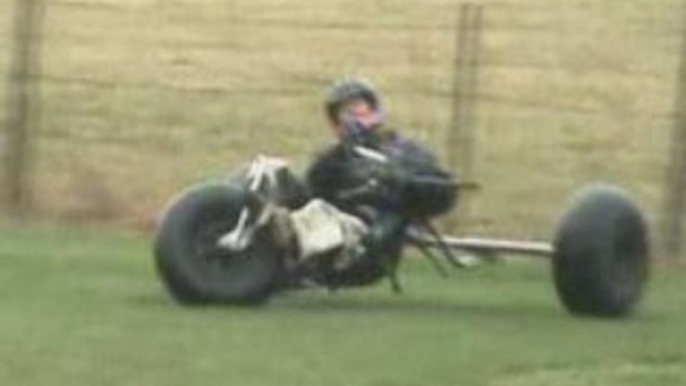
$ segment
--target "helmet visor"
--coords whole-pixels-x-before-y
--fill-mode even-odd
[[[373,130],[384,123],[384,115],[382,111],[372,106],[366,99],[358,98],[345,103],[338,112],[338,121],[342,129],[347,130]]]

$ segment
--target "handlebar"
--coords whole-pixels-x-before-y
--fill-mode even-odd
[[[480,185],[475,182],[458,182],[439,177],[427,176],[414,176],[409,178],[404,182],[407,184],[415,187],[432,188],[437,188],[441,189],[446,188],[456,191],[463,190],[476,190],[480,189]],[[347,200],[365,196],[371,194],[375,193],[380,186],[380,183],[378,179],[371,179],[361,186],[343,191],[338,194],[339,199]]]

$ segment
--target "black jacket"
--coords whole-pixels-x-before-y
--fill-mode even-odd
[[[432,153],[424,147],[391,131],[372,132],[365,138],[346,139],[329,147],[318,155],[306,174],[306,182],[312,196],[323,199],[349,213],[360,214],[360,209],[364,207],[380,211],[402,212],[408,216],[434,216],[445,212],[451,208],[455,199],[455,189],[448,186],[453,177],[438,165]],[[387,156],[390,161],[386,166],[359,156],[353,150],[353,146],[363,146],[380,152]],[[371,180],[377,181],[376,187],[365,194],[352,195],[346,194],[368,185]],[[432,180],[446,181],[447,185],[425,184],[418,184],[415,180],[430,176]]]

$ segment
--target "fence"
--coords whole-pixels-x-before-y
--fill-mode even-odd
[[[676,75],[683,27],[682,6],[674,0],[630,3],[563,1],[552,4],[535,0],[481,4],[468,11],[458,3],[442,0],[418,1],[412,6],[394,0],[318,2],[312,1],[238,0],[225,3],[217,0],[158,2],[144,0],[47,0],[43,55],[42,110],[32,171],[34,210],[46,216],[150,224],[168,197],[192,182],[219,176],[257,152],[286,155],[302,170],[312,153],[330,139],[321,112],[321,98],[326,86],[342,74],[364,74],[376,82],[389,98],[394,124],[440,150],[443,159],[483,185],[483,191],[472,194],[460,225],[467,232],[545,239],[570,194],[581,185],[599,179],[619,183],[632,191],[646,208],[655,227],[684,235],[674,224],[683,224],[678,193],[665,198],[668,164],[680,162],[672,135]],[[0,38],[0,73],[9,73],[10,31],[8,16]],[[475,52],[477,61],[463,61],[467,52]],[[465,12],[472,12],[472,24],[460,19]],[[678,181],[679,171],[668,181]]]

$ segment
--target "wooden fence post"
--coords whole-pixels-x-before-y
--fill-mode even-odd
[[[31,150],[32,128],[38,123],[38,92],[41,60],[40,58],[44,9],[44,0],[15,0],[13,28],[13,48],[7,85],[8,92],[3,153],[4,158],[6,191],[5,202],[9,210],[18,215],[23,215],[29,207],[30,189],[29,177],[32,154]]]
[[[670,157],[667,176],[663,217],[664,225],[663,231],[665,252],[672,256],[678,256],[684,252],[684,225],[686,214],[686,33],[683,34],[680,55],[680,61],[677,79],[676,94],[674,105],[674,123],[670,140]]]
[[[460,179],[464,181],[475,181],[475,161],[477,141],[477,110],[479,79],[479,70],[481,62],[481,50],[483,30],[483,22],[484,6],[470,3],[465,3],[460,5],[456,30],[454,71],[453,80],[453,98],[451,120],[446,152],[450,166]],[[468,193],[462,195],[460,207],[449,221],[449,227],[454,229],[463,226],[468,219],[471,211],[471,198]]]

